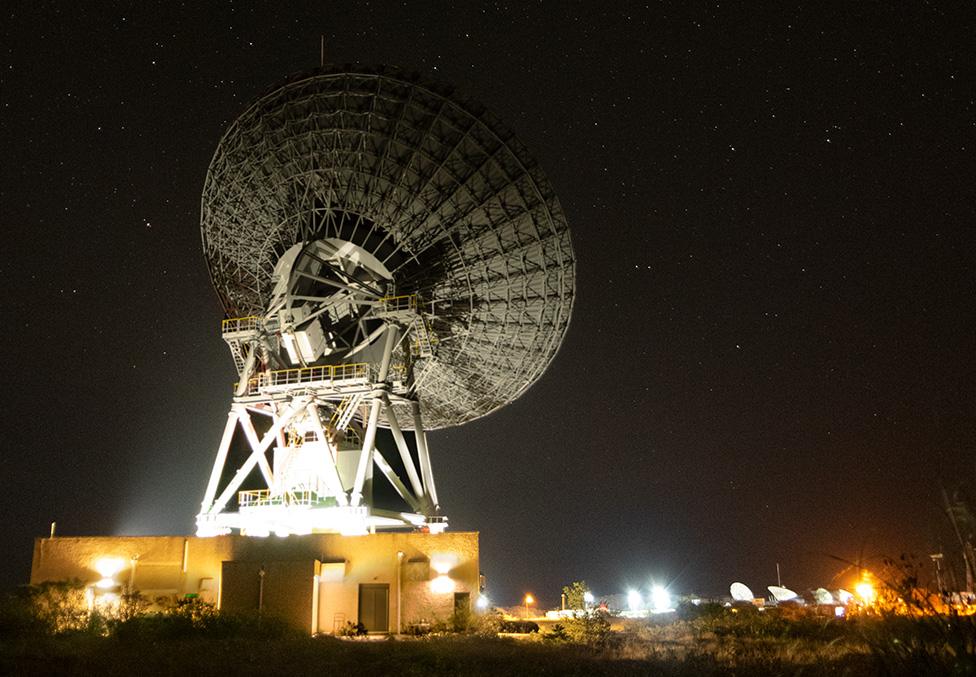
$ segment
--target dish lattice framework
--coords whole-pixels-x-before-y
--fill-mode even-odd
[[[297,75],[252,105],[226,132],[212,160],[202,196],[202,237],[213,282],[229,318],[263,314],[268,304],[273,269],[281,254],[296,242],[332,237],[355,243],[379,258],[393,274],[397,294],[415,294],[426,304],[437,345],[433,355],[418,359],[414,367],[415,398],[422,403],[426,429],[445,428],[481,417],[514,400],[539,377],[556,354],[568,326],[574,297],[575,265],[567,222],[548,179],[515,136],[481,105],[458,98],[449,88],[422,81],[416,76],[388,68],[365,69],[346,66]]]

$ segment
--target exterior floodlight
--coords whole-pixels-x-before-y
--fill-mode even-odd
[[[655,612],[664,612],[672,610],[671,603],[671,597],[667,590],[661,586],[655,586],[652,591],[652,604]]]
[[[453,567],[455,563],[452,558],[441,556],[436,556],[431,558],[431,566],[439,575],[444,576],[448,574]]]
[[[837,596],[840,602],[845,605],[849,603],[853,599],[854,595],[848,591],[843,589],[840,589]]]
[[[120,571],[124,568],[125,562],[120,558],[100,558],[94,564],[95,570],[105,579],[111,579]]]
[[[478,596],[476,602],[476,606],[479,610],[483,610],[487,609],[489,605],[489,601],[487,597],[483,594]]]
[[[585,605],[589,605],[593,604],[595,600],[594,596],[591,591],[586,591],[583,595],[583,600]]]
[[[627,596],[628,606],[631,611],[636,611],[640,609],[642,605],[643,601],[640,593],[636,590],[629,590]]]
[[[100,589],[106,590],[111,589],[117,586],[117,584],[115,580],[109,577],[105,577],[96,582],[95,586]]]

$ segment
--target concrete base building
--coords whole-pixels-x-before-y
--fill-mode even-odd
[[[260,538],[232,535],[209,537],[158,536],[60,537],[35,539],[31,583],[77,579],[89,586],[93,595],[113,595],[123,591],[137,591],[152,604],[172,604],[179,599],[198,598],[228,612],[262,611],[312,634],[335,634],[349,622],[363,624],[370,633],[397,632],[408,625],[446,618],[456,610],[470,610],[480,591],[478,536],[477,532],[391,533],[351,536],[329,534]]]

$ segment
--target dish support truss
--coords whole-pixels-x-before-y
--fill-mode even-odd
[[[391,365],[394,356],[424,351],[426,321],[414,300],[405,304],[401,296],[387,300],[382,336],[382,358],[378,364],[356,363],[269,370],[264,359],[279,352],[278,336],[273,320],[254,317],[224,320],[223,333],[241,374],[197,520],[197,536],[215,536],[238,530],[242,535],[260,536],[317,533],[365,534],[381,529],[410,527],[437,533],[447,528],[447,518],[438,514],[439,506],[419,400],[411,396],[403,365]],[[406,511],[378,509],[371,504],[375,467],[410,508]],[[392,433],[407,478],[400,477],[375,444],[381,413]],[[227,483],[222,483],[235,433],[240,429],[247,441],[249,454]],[[416,443],[419,468],[415,464],[395,410],[409,410]],[[265,486],[261,489],[242,490],[242,485],[257,467]],[[238,512],[228,509],[237,494]]]

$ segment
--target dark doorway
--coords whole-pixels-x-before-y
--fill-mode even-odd
[[[471,609],[470,604],[470,592],[458,592],[454,594],[454,611],[456,615],[461,615],[469,613]]]
[[[366,628],[367,632],[389,632],[389,584],[360,584],[359,589],[359,620]]]

